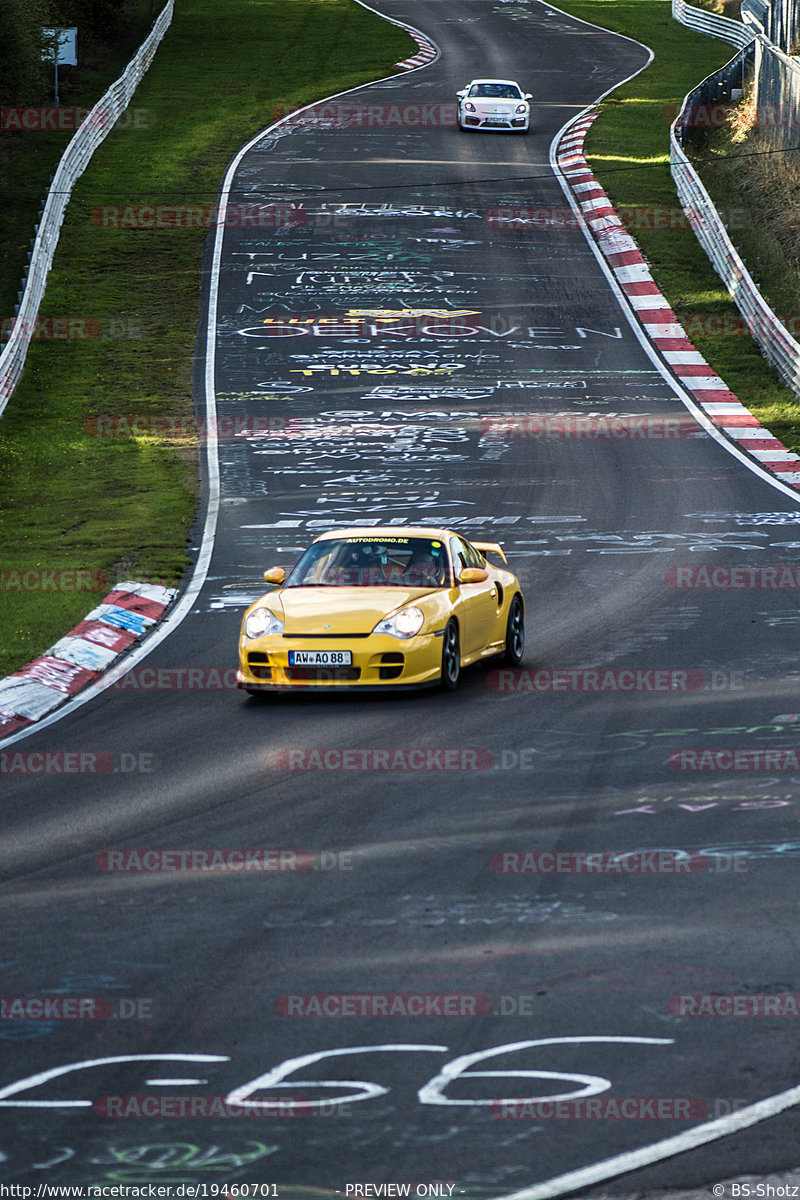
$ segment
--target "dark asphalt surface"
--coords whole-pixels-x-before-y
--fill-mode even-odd
[[[200,1184],[277,1183],[279,1196],[341,1190],[354,1183],[453,1183],[453,1195],[497,1196],[666,1137],[797,1083],[796,1023],[784,1016],[681,1018],[669,998],[686,994],[777,995],[797,988],[798,775],[780,758],[749,757],[754,770],[687,770],[683,749],[795,749],[800,615],[791,589],[680,590],[674,568],[795,565],[800,538],[798,507],[698,429],[632,334],[581,231],[558,217],[568,206],[547,162],[552,137],[574,113],[646,62],[644,50],[538,4],[395,0],[385,10],[422,28],[443,50],[434,66],[342,97],[375,109],[357,125],[328,102],[321,117],[265,136],[241,160],[230,202],[304,205],[305,222],[283,229],[229,228],[220,273],[216,381],[224,433],[220,445],[222,513],[209,577],[190,615],[124,683],[6,751],[109,753],[115,768],[104,774],[9,774],[3,782],[3,997],[100,997],[138,1002],[132,1019],[1,1022],[4,1180],[19,1184]],[[529,642],[522,676],[472,669],[457,693],[250,700],[213,680],[234,665],[239,620],[267,565],[290,562],[323,527],[386,522],[447,524],[478,540],[500,540],[526,591]],[[685,1186],[794,1166],[798,1131],[795,1112],[614,1181],[614,1192]],[[413,107],[452,105],[455,90],[479,74],[516,78],[537,97],[530,136],[459,134],[451,123],[408,124]],[[105,850],[268,849],[312,852],[314,870],[223,872],[105,870]],[[704,854],[693,873],[509,873],[502,853],[655,850]],[[251,1098],[312,1102],[296,1116],[104,1117],[102,1096],[223,1096],[254,1081]],[[642,1119],[541,1119],[493,1100],[578,1094],[596,1078],[610,1082],[602,1099],[640,1098]],[[307,750],[427,749],[430,770],[288,770]],[[320,1016],[305,996],[434,997],[432,1015]],[[580,667],[640,671],[640,690],[582,691],[553,672]],[[515,233],[492,222],[495,208],[552,209],[555,223]],[[649,437],[575,437],[562,434],[618,414]],[[685,672],[689,690],[651,691],[654,670]],[[681,1100],[672,1117],[647,1116],[652,1098]],[[443,749],[481,750],[447,771]],[[459,328],[419,311],[472,314]],[[188,666],[209,686],[174,686]],[[386,314],[415,310],[404,332]],[[171,671],[156,689],[144,668]]]

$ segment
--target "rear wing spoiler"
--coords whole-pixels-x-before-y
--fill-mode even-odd
[[[471,543],[476,549],[482,552],[492,552],[497,554],[500,556],[504,563],[508,563],[506,557],[502,549],[499,544],[474,541]]]

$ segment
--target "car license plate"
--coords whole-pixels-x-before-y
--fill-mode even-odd
[[[290,666],[349,666],[352,662],[352,652],[344,651],[289,651],[288,659]]]

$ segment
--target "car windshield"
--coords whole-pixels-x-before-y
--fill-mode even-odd
[[[288,577],[284,587],[324,586],[329,587],[428,587],[443,586],[449,577],[446,552],[443,542],[436,539],[398,536],[381,537],[366,535],[323,540],[313,544],[300,559]]]
[[[517,85],[501,83],[481,83],[472,85],[469,93],[470,97],[502,99],[519,99],[521,96],[521,92]]]

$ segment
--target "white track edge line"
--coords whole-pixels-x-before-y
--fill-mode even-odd
[[[709,435],[730,454],[761,479],[796,503],[800,503],[800,494],[793,488],[785,484],[743,452],[726,437],[718,425],[712,421],[689,391],[674,378],[644,330],[611,268],[588,227],[585,216],[571,192],[570,186],[557,160],[557,150],[560,134],[556,134],[550,146],[550,164],[590,246],[637,340],[667,385]],[[562,128],[561,134],[585,113],[591,110],[615,88],[611,88],[575,118],[571,118]],[[621,86],[640,72],[635,72],[632,76],[616,85]]]
[[[628,1152],[504,1195],[497,1200],[548,1200],[627,1173],[729,1135],[771,1117],[800,1102],[800,1085],[731,1114],[635,1151]],[[616,84],[574,118],[570,118],[552,140],[550,148],[550,164],[590,246],[639,342],[666,382],[708,432],[731,453],[766,481],[798,502],[800,496],[744,456],[739,454],[691,398],[669,374],[641,326],[588,227],[582,212],[557,161],[558,145],[563,134],[595,108],[606,96],[634,78],[652,62],[654,55],[650,48],[635,42],[649,52],[648,62],[636,72]]]
[[[426,34],[414,26],[395,18],[390,17],[369,5],[363,0],[354,0],[357,4],[368,11],[374,13],[390,23],[409,32],[416,40],[421,39],[435,51],[433,57],[418,66],[411,68],[405,68],[405,74],[411,73],[437,61],[441,54],[440,47]],[[358,89],[354,88],[327,98],[331,99]],[[418,55],[413,55],[394,65],[399,66]],[[389,76],[374,82],[379,83],[396,76]],[[418,41],[418,54],[423,50],[422,43]],[[373,86],[371,84],[359,86]]]
[[[628,1151],[616,1156],[503,1196],[498,1200],[548,1200],[630,1172],[727,1136],[772,1117],[800,1102],[800,1084],[740,1110],[634,1151]]]
[[[405,23],[387,16],[360,0],[354,0],[360,6],[387,21],[425,39],[436,50],[436,57],[416,69],[393,73],[310,102],[261,130],[242,147],[230,163],[221,189],[211,273],[208,320],[206,329],[205,406],[208,435],[206,458],[208,477],[208,499],[199,555],[189,582],[175,605],[138,647],[133,650],[99,679],[47,716],[5,737],[0,737],[0,745],[4,748],[35,734],[68,716],[109,688],[146,657],[185,619],[205,583],[213,551],[220,504],[218,442],[216,427],[214,372],[216,349],[215,335],[219,272],[225,226],[224,215],[234,174],[243,156],[272,129],[303,112],[337,98],[393,80],[399,80],[434,63],[442,51],[429,36]]]

